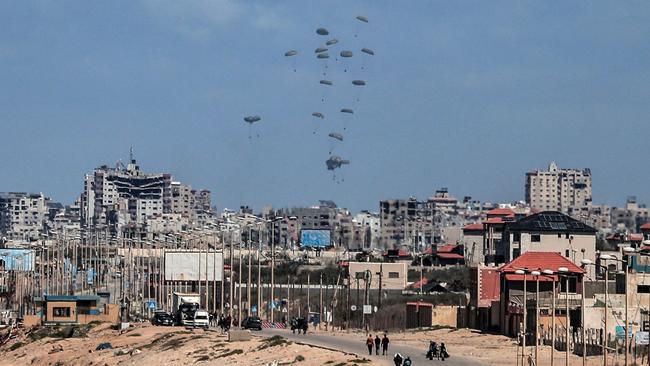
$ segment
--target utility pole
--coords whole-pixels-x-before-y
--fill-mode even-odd
[[[271,278],[270,301],[270,322],[273,323],[274,321],[274,281],[275,259],[275,242],[274,238],[275,230],[275,221],[272,221],[272,231],[271,254]]]
[[[228,313],[230,316],[234,315],[232,309],[234,302],[233,300],[234,296],[234,286],[233,288],[234,283],[233,279],[234,273],[234,266],[233,262],[234,258],[233,245],[233,231],[230,231],[230,237],[229,256],[230,272],[229,291],[229,295],[228,304],[229,302]]]
[[[247,284],[247,305],[248,311],[247,310],[248,317],[252,315],[251,311],[252,305],[251,307],[252,302],[251,299],[252,287],[251,289],[252,283],[252,262],[251,247],[250,242],[251,244],[250,237],[249,236],[248,257],[248,266],[247,264],[248,269]]]
[[[322,293],[323,278],[322,271],[320,275],[319,290],[319,321],[318,328],[320,331],[321,327],[321,323],[323,322],[323,291]]]

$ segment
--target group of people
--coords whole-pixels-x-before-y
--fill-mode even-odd
[[[428,359],[432,360],[435,358],[443,361],[447,358],[449,358],[449,354],[447,352],[444,342],[441,342],[439,346],[435,341],[431,341],[429,345],[429,349],[426,356]]]
[[[412,366],[412,362],[410,358],[410,357],[403,358],[401,354],[397,353],[394,356],[393,360],[396,366]]]
[[[217,315],[216,311],[215,313],[210,313],[210,322],[211,326],[215,325],[221,328],[222,333],[224,332],[228,332],[233,324],[233,320],[230,314],[226,315],[222,314]]]
[[[378,356],[379,354],[380,346],[382,349],[382,355],[386,355],[388,351],[389,339],[386,332],[384,333],[383,338],[380,338],[378,334],[374,339],[370,333],[368,336],[366,343],[368,349],[369,355],[372,355],[373,345]]]

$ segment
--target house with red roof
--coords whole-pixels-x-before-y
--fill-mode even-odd
[[[640,226],[640,230],[644,238],[644,240],[650,240],[650,223],[646,223]]]
[[[539,329],[536,323],[535,309],[538,304],[541,312],[539,326],[546,329],[552,324],[553,311],[552,304],[555,297],[556,309],[555,307],[556,324],[560,324],[560,313],[564,308],[556,304],[566,304],[567,297],[569,301],[569,314],[571,324],[580,324],[580,301],[582,290],[582,278],[586,271],[575,264],[566,257],[554,252],[540,252],[528,251],[507,264],[499,268],[501,286],[500,291],[500,325],[502,334],[514,337],[520,334],[520,326],[524,320],[524,308],[526,315],[527,342],[535,340],[535,330]],[[539,284],[539,304],[536,303],[536,289]],[[552,272],[552,274],[544,274],[544,270]],[[537,276],[535,271],[541,272]]]
[[[469,327],[485,331],[498,331],[500,324],[499,310],[500,288],[500,273],[497,268],[480,266],[470,267],[470,278],[469,291],[470,295],[469,310]]]
[[[558,211],[543,211],[526,217],[506,226],[502,242],[497,249],[497,257],[502,258],[504,263],[508,262],[527,252],[550,252],[557,253],[571,261],[575,264],[579,265],[582,259],[589,259],[593,261],[596,259],[596,229],[584,223]]]
[[[437,246],[433,246],[431,250],[431,254],[430,258],[432,265],[440,266],[453,265],[461,265],[465,263],[464,249],[463,245],[448,244],[448,245]]]

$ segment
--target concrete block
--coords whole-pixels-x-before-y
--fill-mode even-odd
[[[238,341],[247,341],[251,340],[251,332],[248,330],[230,330],[228,333],[228,340],[229,342]]]

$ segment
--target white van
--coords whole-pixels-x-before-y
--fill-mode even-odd
[[[210,328],[209,327],[209,315],[207,311],[203,310],[197,310],[194,315],[193,324],[194,327],[200,327],[206,329]]]

